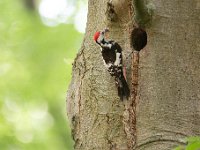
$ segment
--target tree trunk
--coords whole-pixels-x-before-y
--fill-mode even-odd
[[[147,29],[148,35],[148,43],[146,49],[141,53],[139,75],[139,98],[136,115],[137,117],[137,141],[138,149],[157,150],[155,149],[169,150],[173,148],[174,146],[182,143],[184,138],[193,135],[200,135],[200,54],[200,16],[199,18],[200,10],[200,0],[161,0],[155,1],[151,0],[149,4],[155,9],[152,18],[152,25]]]
[[[200,67],[198,67],[200,60],[200,43],[199,39],[200,31],[200,2],[197,0],[184,0],[180,1],[176,0],[145,0],[113,0],[112,3],[114,9],[107,4],[108,1],[89,0],[88,17],[87,27],[85,37],[80,52],[78,53],[73,65],[73,73],[67,96],[67,107],[68,117],[71,123],[72,133],[75,143],[75,150],[88,150],[92,149],[103,150],[120,150],[143,149],[154,150],[158,149],[167,150],[183,143],[182,139],[187,136],[196,135],[200,135],[200,76]],[[130,58],[124,59],[127,69],[127,79],[132,91],[132,97],[127,101],[121,102],[118,97],[114,79],[103,66],[100,49],[93,40],[93,34],[97,31],[107,27],[111,30],[111,39],[115,40],[122,46],[124,58],[128,56],[132,50],[130,46],[130,34],[134,27],[139,25],[146,28],[148,39],[147,47],[140,53],[139,78],[137,73],[138,54],[134,55],[132,62]]]

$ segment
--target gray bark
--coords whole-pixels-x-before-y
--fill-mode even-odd
[[[182,143],[184,138],[189,136],[200,135],[200,54],[200,42],[199,38],[200,34],[200,0],[181,0],[183,1],[175,0],[149,0],[149,4],[155,9],[153,13],[151,26],[147,29],[148,35],[148,44],[144,51],[141,51],[139,75],[139,98],[137,106],[136,120],[137,136],[137,141],[138,149],[156,150],[155,149],[169,150],[177,145]]]
[[[134,2],[131,0],[113,0],[115,13],[111,14],[107,5],[107,1],[89,0],[89,7],[87,27],[85,37],[81,48],[73,64],[73,71],[72,80],[67,95],[67,109],[68,117],[71,123],[72,133],[75,143],[75,150],[88,150],[92,149],[103,150],[107,150],[111,149],[116,150],[143,149],[154,150],[158,149],[169,150],[179,144],[183,144],[183,139],[187,136],[196,135],[200,135],[200,70],[200,42],[199,38],[200,32],[200,1],[196,0],[147,0],[140,3],[136,0]],[[140,53],[139,74],[139,78],[137,73],[137,56],[134,57],[131,70],[131,59],[125,62],[128,69],[128,82],[132,90],[132,97],[127,101],[121,102],[118,98],[114,80],[109,74],[103,66],[100,49],[93,40],[93,34],[97,31],[109,26],[111,33],[111,38],[117,41],[123,48],[124,58],[132,51],[130,44],[130,33],[136,25],[145,26],[148,36],[148,40],[147,47]],[[140,83],[137,86],[138,78]],[[133,21],[136,20],[138,24]]]
[[[132,129],[133,125],[129,123],[129,101],[121,102],[117,94],[114,78],[110,76],[108,72],[103,65],[100,48],[98,46],[93,40],[93,36],[96,31],[104,29],[106,27],[110,28],[111,32],[110,38],[115,40],[122,46],[125,58],[130,51],[131,53],[129,34],[133,27],[133,17],[131,12],[132,10],[131,6],[132,2],[129,0],[124,0],[120,1],[116,0],[112,2],[114,6],[115,13],[113,15],[107,6],[107,1],[89,0],[89,7],[87,27],[85,36],[82,47],[75,60],[73,67],[73,74],[71,84],[69,88],[67,97],[68,103],[68,116],[71,123],[75,145],[75,149],[79,150],[90,149],[101,149],[105,150],[110,149],[127,149],[132,146],[135,141],[134,138],[134,133]],[[130,63],[126,66],[130,68]],[[116,12],[117,16],[114,16]],[[130,76],[128,80],[130,81]]]

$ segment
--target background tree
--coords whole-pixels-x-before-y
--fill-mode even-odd
[[[62,24],[50,27],[43,24],[41,17],[38,11],[42,0],[36,1],[35,9],[27,4],[28,0],[1,0],[0,3],[0,83],[0,149],[3,150],[56,150],[72,150],[73,148],[70,132],[66,116],[65,100],[66,94],[66,85],[70,83],[71,65],[80,45],[83,35],[78,32],[77,31],[73,24]],[[59,3],[60,1],[50,1],[49,2]],[[77,8],[75,13],[79,12],[79,8]],[[74,18],[76,18],[76,14],[74,14]],[[79,6],[74,5],[75,8]]]
[[[87,27],[85,37],[80,52],[78,53],[73,65],[73,74],[67,97],[68,103],[68,115],[71,122],[72,133],[75,143],[75,150],[94,149],[120,149],[145,149],[152,150],[159,149],[166,150],[171,149],[177,145],[184,144],[183,139],[188,136],[195,135],[200,135],[200,76],[199,78],[200,70],[199,66],[200,58],[200,42],[199,38],[200,32],[200,20],[199,16],[200,10],[200,2],[196,0],[185,0],[181,1],[175,0],[161,0],[157,1],[153,0],[119,0],[112,0],[114,8],[107,4],[108,1],[89,0],[89,7]],[[92,37],[95,31],[108,27],[111,29],[111,39],[115,39],[123,48],[125,57],[132,51],[130,45],[130,34],[136,25],[147,29],[148,41],[146,48],[140,53],[139,74],[137,79],[137,69],[132,68],[135,82],[132,87],[133,94],[137,94],[127,101],[121,102],[118,97],[113,78],[108,73],[102,65],[101,54],[98,46],[93,42]],[[131,83],[131,59],[124,60],[129,69],[128,74],[128,82]],[[138,86],[138,92],[134,91]],[[140,84],[137,85],[138,79]]]

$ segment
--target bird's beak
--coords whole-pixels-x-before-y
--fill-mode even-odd
[[[104,36],[107,40],[109,37],[109,29],[107,28],[105,28],[104,31],[105,35],[104,33]]]
[[[106,28],[105,27],[104,32],[109,32],[109,30],[110,29]]]
[[[105,32],[105,38],[108,39],[109,37],[109,33],[107,32]]]

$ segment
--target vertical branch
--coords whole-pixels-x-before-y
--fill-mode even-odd
[[[36,8],[35,9],[36,5],[35,0],[24,0],[25,7],[30,10],[35,10]]]

